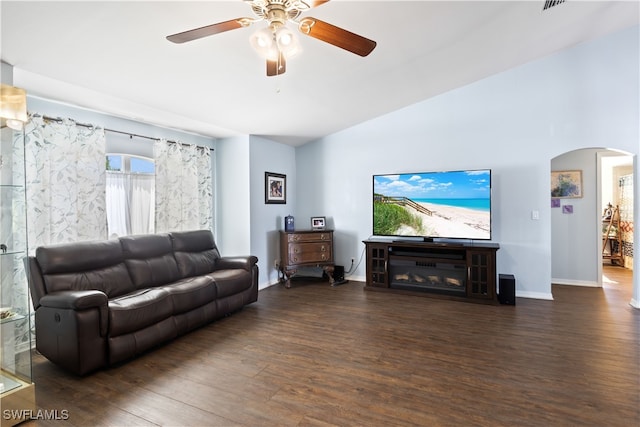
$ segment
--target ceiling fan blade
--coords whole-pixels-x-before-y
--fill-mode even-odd
[[[238,18],[236,19],[230,20],[202,27],[182,32],[167,36],[167,40],[176,43],[182,43],[194,40],[239,28],[249,26],[254,20],[250,18]]]
[[[328,43],[346,50],[363,57],[368,55],[378,44],[374,41],[341,28],[315,18],[309,17],[299,20],[299,31],[309,36]]]
[[[327,3],[331,0],[303,0],[303,3],[307,4],[309,7],[310,8],[308,9],[317,7],[325,3]]]
[[[280,75],[285,73],[286,69],[286,63],[284,54],[280,51],[277,60],[271,60],[267,59],[266,66],[267,64],[267,76],[275,76]]]

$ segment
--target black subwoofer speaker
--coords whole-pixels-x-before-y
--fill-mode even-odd
[[[499,274],[499,290],[498,299],[501,304],[512,305],[516,305],[515,290],[515,277],[510,274]]]
[[[344,266],[336,265],[335,264],[333,274],[333,278],[335,282],[340,282],[344,281]]]

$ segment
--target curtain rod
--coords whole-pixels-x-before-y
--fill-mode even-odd
[[[108,128],[104,128],[104,131],[118,134],[127,135],[131,138],[135,137],[140,138],[147,139],[160,142],[161,138],[147,136],[133,133],[129,132],[121,131]],[[44,115],[34,114],[35,117],[39,116],[46,120],[59,122],[63,122],[65,119],[58,117],[52,117]],[[78,126],[89,128],[94,128],[95,126],[91,124],[81,123],[71,119],[77,127]],[[182,142],[170,140],[167,140],[168,143],[171,143],[185,145],[197,145],[195,144],[190,144]],[[212,151],[214,151],[214,148],[208,147]]]

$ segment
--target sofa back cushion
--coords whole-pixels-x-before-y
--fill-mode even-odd
[[[124,261],[123,253],[120,244],[117,240],[109,240],[105,241],[79,242],[44,246],[37,248],[35,256],[41,271],[45,288],[47,293],[66,290],[99,290],[105,293],[110,298],[128,293],[135,290]]]
[[[173,250],[171,240],[168,234],[157,234],[153,235],[126,236],[119,238],[121,243],[126,265],[128,269],[134,284],[137,289],[159,286],[170,283],[180,278],[177,264],[173,254]]]
[[[175,232],[170,233],[174,254],[180,274],[184,277],[191,277],[210,273],[215,270],[216,262],[220,255],[214,240],[213,235],[210,230],[197,230],[193,231]]]

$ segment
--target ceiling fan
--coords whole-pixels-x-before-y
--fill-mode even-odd
[[[298,19],[302,12],[328,2],[330,0],[243,0],[250,5],[257,18],[242,17],[166,36],[167,40],[176,43],[183,43],[235,29],[247,27],[256,22],[266,20],[269,26],[253,34],[251,41],[252,46],[266,57],[267,76],[275,76],[283,74],[286,70],[286,58],[292,56],[298,48],[294,34],[285,26],[288,21],[296,24],[300,33],[341,48],[363,57],[367,56],[376,46],[376,42],[313,17],[303,17]]]

